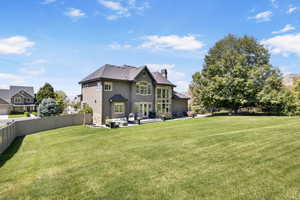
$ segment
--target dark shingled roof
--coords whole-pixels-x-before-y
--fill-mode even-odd
[[[172,98],[175,99],[189,99],[191,98],[181,93],[174,91],[173,90],[173,94]]]
[[[89,75],[81,81],[78,83],[82,84],[82,83],[94,81],[102,79],[122,80],[125,81],[134,81],[136,77],[139,73],[145,69],[148,70],[157,84],[161,84],[175,86],[175,85],[170,82],[170,81],[163,77],[161,73],[157,72],[151,73],[147,67],[148,66],[139,67],[135,67],[126,65],[122,66],[118,66],[106,64],[94,72]]]
[[[117,94],[113,96],[108,100],[111,102],[121,102],[128,101],[128,99],[127,99],[120,94]]]
[[[157,84],[169,85],[176,86],[173,84],[168,80],[159,72],[151,72]]]
[[[24,91],[31,96],[34,97],[34,88],[29,86],[10,86],[9,92],[10,94],[10,98],[12,97],[21,91]]]
[[[9,104],[10,103],[9,90],[7,89],[0,89],[0,98],[4,101]]]
[[[11,103],[11,101],[10,99],[15,95],[19,93],[21,96],[22,94],[18,92],[20,92],[23,91],[33,97],[34,97],[34,89],[33,87],[21,86],[10,86],[10,88],[8,89],[0,89],[0,98],[9,104]]]

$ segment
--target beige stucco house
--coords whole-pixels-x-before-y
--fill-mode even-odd
[[[131,113],[138,114],[144,118],[148,118],[152,116],[158,116],[167,113],[177,116],[184,116],[188,110],[188,97],[184,95],[174,91],[175,85],[168,80],[167,70],[165,69],[160,72],[150,72],[147,66],[139,67],[135,67],[126,65],[122,66],[107,65],[103,66],[79,82],[81,85],[82,104],[88,104],[93,110],[93,121],[97,124],[104,124],[106,119],[110,119],[126,117]]]
[[[6,115],[10,113],[12,111],[18,111],[22,112],[29,111],[27,112],[35,111],[36,108],[34,96],[34,89],[33,87],[19,86],[10,86],[9,89],[0,89],[0,115]]]

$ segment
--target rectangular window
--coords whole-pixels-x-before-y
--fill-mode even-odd
[[[112,82],[104,82],[104,91],[112,91]]]
[[[123,103],[114,103],[114,113],[117,114],[123,114],[125,111],[125,104]]]
[[[168,113],[172,112],[171,111],[171,94],[170,96],[171,91],[171,87],[160,87],[156,89],[156,111],[161,114]]]
[[[152,91],[152,87],[151,83],[145,81],[141,81],[137,83],[136,86],[136,93],[140,95],[151,95]]]

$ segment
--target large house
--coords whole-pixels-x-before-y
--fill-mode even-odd
[[[81,85],[82,102],[89,105],[93,110],[93,121],[97,124],[104,124],[106,119],[110,119],[126,117],[131,113],[135,113],[144,118],[159,116],[166,113],[178,116],[185,115],[188,110],[188,97],[184,95],[174,91],[175,85],[168,80],[167,70],[165,69],[160,72],[150,72],[147,66],[139,67],[135,67],[126,65],[122,66],[115,66],[106,64],[79,82]]]
[[[32,87],[18,86],[10,86],[9,89],[0,89],[0,115],[6,115],[13,111],[17,111],[22,112],[29,111],[27,112],[35,111],[36,108],[34,94],[34,88]]]

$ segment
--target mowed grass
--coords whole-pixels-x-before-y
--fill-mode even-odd
[[[80,126],[64,128],[31,135],[19,140],[0,158],[0,199],[12,200],[17,199],[105,199],[109,200],[140,199],[159,199],[180,200],[184,199],[219,200],[235,199],[244,200],[300,200],[300,117],[247,117],[214,117],[157,123],[134,127],[111,130],[107,129],[94,129]]]
[[[13,118],[19,118],[26,117],[25,114],[12,114],[8,115],[8,118],[12,119]]]

